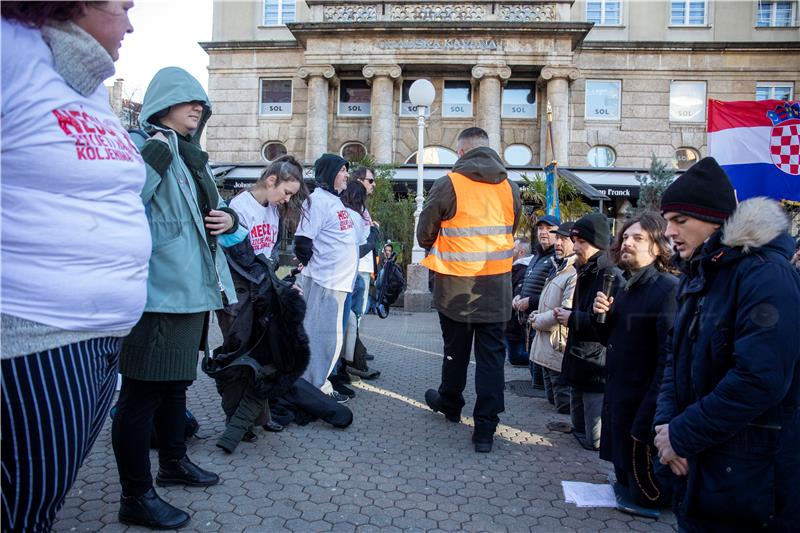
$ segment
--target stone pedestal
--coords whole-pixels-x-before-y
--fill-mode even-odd
[[[393,107],[394,81],[401,76],[401,68],[397,65],[367,65],[362,70],[362,74],[372,85],[371,105],[372,107],[370,152],[377,164],[393,164],[394,140],[394,116]]]
[[[476,65],[472,70],[472,76],[479,80],[477,124],[487,132],[489,139],[489,147],[501,154],[501,115],[502,87],[504,82],[511,77],[511,69],[506,65]]]
[[[330,65],[305,65],[298,70],[299,77],[307,79],[308,87],[308,110],[307,117],[305,163],[311,164],[328,149],[328,104],[329,80],[335,76],[335,69]]]
[[[431,310],[432,296],[428,288],[429,270],[424,266],[420,264],[409,264],[407,268],[407,280],[406,289],[404,293],[404,309],[408,312],[426,312]]]
[[[578,69],[570,67],[559,67],[545,66],[541,72],[541,80],[546,83],[547,100],[551,105],[553,117],[552,124],[553,152],[555,160],[562,166],[569,165],[570,122],[569,117],[569,83],[577,79],[579,75]],[[552,157],[550,152],[546,147],[548,142],[546,128],[547,124],[546,109],[545,104],[542,123],[544,127],[542,139],[542,165],[550,164]]]

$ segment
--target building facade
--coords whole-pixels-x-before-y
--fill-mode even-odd
[[[482,1],[264,0],[214,2],[213,41],[201,43],[210,56],[209,91],[215,110],[207,131],[207,148],[214,161],[237,163],[265,161],[287,152],[311,164],[322,152],[338,152],[351,157],[369,152],[379,164],[416,162],[417,140],[416,111],[408,98],[408,88],[415,79],[428,78],[437,90],[427,121],[424,161],[447,164],[453,161],[457,132],[475,124],[488,131],[491,144],[510,166],[537,167],[549,161],[548,126],[552,132],[554,155],[560,165],[574,169],[644,169],[653,154],[683,169],[706,154],[706,99],[749,100],[760,98],[794,99],[800,78],[800,33],[797,1],[739,0],[512,0]],[[546,120],[548,103],[552,111],[552,124]]]

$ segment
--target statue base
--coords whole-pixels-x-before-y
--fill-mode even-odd
[[[404,310],[407,312],[427,312],[431,310],[432,296],[428,288],[429,274],[429,269],[420,264],[409,264],[407,268],[407,280],[406,289],[404,293]]]

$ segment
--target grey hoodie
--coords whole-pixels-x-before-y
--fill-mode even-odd
[[[507,322],[511,316],[512,285],[511,272],[505,274],[473,277],[460,277],[434,273],[433,304],[435,308],[450,319],[458,322],[479,323]],[[422,247],[429,250],[438,236],[442,221],[454,218],[457,209],[455,193],[450,176],[443,176],[435,182],[428,195],[419,220],[417,238]],[[489,147],[480,147],[467,152],[455,164],[452,170],[475,181],[497,184],[507,179],[507,173],[497,153]],[[509,180],[514,198],[514,233],[518,224],[521,207],[518,186]]]

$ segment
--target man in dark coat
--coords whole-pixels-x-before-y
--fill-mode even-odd
[[[505,336],[506,353],[509,363],[514,366],[528,366],[529,359],[526,341],[526,327],[523,313],[514,311],[510,320],[506,323]],[[514,261],[512,265],[512,295],[516,298],[520,293],[528,266],[533,258],[530,253],[531,249],[530,241],[525,237],[515,239],[515,246]]]
[[[624,284],[614,298],[598,292],[593,305],[594,316],[606,315],[605,323],[594,322],[602,343],[606,348],[606,379],[602,418],[600,457],[614,464],[617,482],[614,487],[620,510],[655,518],[659,516],[658,508],[669,501],[669,491],[656,482],[651,461],[656,457],[652,430],[657,398],[661,382],[666,338],[675,316],[677,278],[668,272],[671,250],[664,234],[667,225],[658,213],[646,212],[627,220],[619,231],[610,251],[611,258],[623,269]]]
[[[473,413],[475,424],[473,439],[476,452],[490,453],[499,416],[504,409],[504,324],[511,318],[513,235],[518,223],[521,204],[517,186],[507,178],[507,173],[498,154],[490,148],[487,132],[479,128],[468,128],[460,133],[457,143],[459,158],[451,172],[434,183],[419,219],[416,235],[420,245],[430,251],[423,264],[435,272],[433,287],[433,303],[439,314],[444,344],[442,380],[438,390],[430,389],[425,394],[426,403],[433,411],[443,413],[450,422],[458,422],[465,402],[463,396],[473,341],[476,362],[475,385],[477,398]]]
[[[737,205],[734,191],[723,169],[711,158],[704,158],[679,177],[665,192],[660,206],[668,224],[666,234],[682,260],[677,312],[669,344],[655,420],[656,440],[660,458],[678,476],[675,503],[679,524],[685,531],[797,531],[800,524],[800,326],[800,276],[788,263],[794,246],[787,232],[788,220],[778,203],[762,198],[754,198]]]
[[[583,449],[599,450],[601,431],[601,418],[605,377],[605,347],[601,344],[592,320],[592,307],[596,293],[602,289],[604,275],[608,274],[614,277],[613,291],[622,284],[621,272],[608,258],[606,252],[610,243],[610,229],[604,214],[594,213],[583,217],[574,224],[571,233],[576,257],[577,275],[572,310],[557,308],[555,312],[557,321],[569,328],[562,367],[562,377],[570,387],[570,408],[574,435]]]

